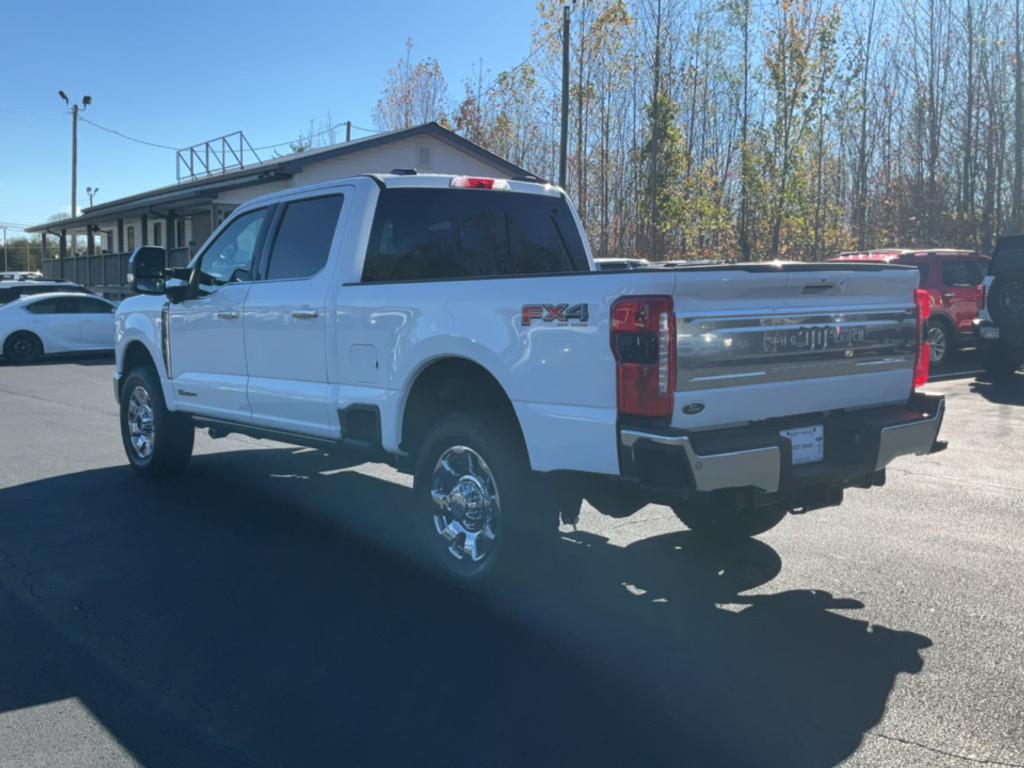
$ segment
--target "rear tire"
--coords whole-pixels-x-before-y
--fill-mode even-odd
[[[22,331],[10,335],[4,344],[4,356],[11,364],[27,364],[39,360],[43,354],[43,347],[39,338],[33,333]]]
[[[717,541],[725,542],[746,539],[767,531],[779,523],[787,513],[785,509],[773,507],[736,506],[730,502],[728,495],[730,491],[696,492],[684,502],[674,505],[673,510],[679,519],[695,533]]]
[[[1017,337],[1024,335],[1024,269],[1019,269],[1003,274],[997,275],[989,291],[986,305],[992,318],[999,327],[1001,334],[1007,334]]]
[[[934,318],[928,321],[926,337],[931,346],[931,354],[930,365],[935,368],[940,368],[950,362],[954,352],[954,335],[949,324],[945,320]]]
[[[166,407],[158,377],[151,368],[138,368],[129,372],[122,386],[120,400],[120,417],[123,445],[131,466],[142,475],[148,477],[169,476],[179,473],[187,466],[192,454],[195,432],[191,417],[169,411]]]
[[[458,581],[467,583],[493,579],[496,573],[510,571],[515,564],[537,556],[536,544],[544,540],[557,541],[557,524],[553,514],[544,514],[548,507],[532,504],[532,479],[526,452],[515,425],[496,411],[474,411],[443,416],[428,432],[418,452],[414,476],[416,523],[422,547],[431,567]],[[545,523],[550,523],[550,531],[543,530]]]

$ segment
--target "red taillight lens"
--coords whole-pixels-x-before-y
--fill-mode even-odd
[[[500,179],[479,177],[457,176],[452,178],[450,185],[453,188],[499,190],[508,190],[510,186],[508,181],[504,179]]]
[[[611,328],[611,346],[617,362],[618,408],[620,415],[639,416],[654,418],[671,418],[673,405],[676,375],[676,330],[673,300],[668,296],[640,296],[619,299],[612,307]]]
[[[929,379],[931,350],[926,338],[926,326],[931,314],[931,299],[927,290],[915,289],[915,303],[917,307],[917,331],[918,347],[914,370],[913,385],[915,389],[926,385]]]

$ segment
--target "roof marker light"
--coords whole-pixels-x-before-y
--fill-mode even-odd
[[[481,177],[457,176],[452,178],[450,185],[451,188],[480,189],[510,190],[509,180],[503,179],[485,178]]]

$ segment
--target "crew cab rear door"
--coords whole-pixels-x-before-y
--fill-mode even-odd
[[[270,429],[320,436],[330,436],[337,417],[332,418],[328,404],[328,391],[326,331],[329,321],[326,302],[333,278],[335,265],[330,256],[336,232],[340,229],[344,195],[342,191],[332,190],[283,201],[278,204],[259,271],[260,279],[250,288],[244,308],[245,353],[248,372],[248,397],[254,424]]]

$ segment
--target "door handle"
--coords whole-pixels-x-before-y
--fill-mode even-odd
[[[236,311],[220,311],[215,314],[216,319],[228,320],[232,320],[240,318],[240,313]]]
[[[296,319],[315,319],[320,316],[320,312],[317,310],[295,310],[291,312],[291,316]]]

